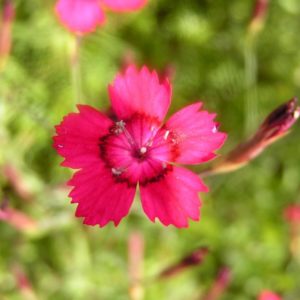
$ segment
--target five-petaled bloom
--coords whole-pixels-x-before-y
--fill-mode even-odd
[[[171,87],[168,81],[160,83],[156,72],[150,72],[145,66],[139,71],[133,66],[129,66],[124,75],[118,75],[109,89],[110,99],[113,111],[117,118],[116,122],[99,111],[87,105],[78,105],[79,112],[68,114],[56,128],[57,134],[54,138],[54,146],[59,154],[65,158],[61,165],[80,170],[75,173],[69,184],[74,187],[69,196],[72,197],[72,203],[79,203],[75,215],[84,218],[84,224],[105,226],[111,220],[117,225],[123,217],[127,215],[134,198],[137,185],[139,185],[142,207],[147,216],[153,221],[157,218],[165,225],[173,224],[177,227],[188,227],[188,218],[199,221],[199,213],[200,203],[197,192],[204,192],[208,190],[197,175],[176,164],[198,164],[209,160],[216,156],[213,151],[221,147],[226,137],[224,133],[217,132],[217,124],[213,120],[216,115],[200,110],[202,104],[200,102],[187,106],[176,113],[163,125],[163,121],[171,103]]]
[[[284,216],[286,220],[290,223],[295,224],[300,224],[300,204],[290,204],[284,211]]]
[[[273,292],[268,290],[265,290],[261,292],[259,296],[258,300],[281,300],[282,298],[278,295]]]
[[[70,31],[80,35],[86,34],[91,32],[95,30],[97,26],[102,26],[105,22],[105,16],[104,9],[106,8],[116,12],[124,12],[135,11],[145,6],[148,0],[59,0],[55,6],[55,11],[59,19],[65,27],[67,27]]]

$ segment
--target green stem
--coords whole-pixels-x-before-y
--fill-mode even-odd
[[[246,41],[244,54],[245,72],[245,109],[244,107],[245,113],[245,133],[246,135],[253,130],[253,127],[256,126],[257,118],[257,62],[255,50],[255,42],[254,37],[248,36]]]
[[[75,103],[77,104],[82,103],[82,88],[81,75],[80,56],[81,36],[76,36],[75,40],[75,44],[73,50],[73,52],[71,58],[71,62],[72,80],[73,90]]]

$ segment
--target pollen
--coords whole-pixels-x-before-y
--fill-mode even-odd
[[[119,120],[121,121],[116,122],[114,127],[113,130],[112,130],[115,135],[120,135],[125,129],[126,124],[123,120]]]

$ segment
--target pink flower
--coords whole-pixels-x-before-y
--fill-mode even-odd
[[[285,209],[284,213],[285,219],[291,223],[300,223],[300,205],[294,204],[295,205],[290,205]]]
[[[138,10],[143,8],[146,4],[148,0],[102,0],[103,5],[110,9],[111,10],[117,12],[126,12]]]
[[[139,72],[134,66],[130,66],[126,71],[124,76],[118,75],[109,88],[110,102],[118,120],[114,121],[99,111],[87,105],[78,105],[79,112],[68,114],[56,128],[57,135],[54,139],[54,146],[59,154],[65,158],[62,165],[69,168],[80,169],[67,184],[74,187],[70,194],[73,203],[79,203],[76,212],[76,217],[84,217],[84,224],[105,226],[111,220],[117,225],[123,217],[127,215],[134,198],[137,185],[139,186],[143,210],[152,222],[157,218],[165,225],[173,224],[177,227],[188,227],[188,218],[199,221],[199,213],[200,203],[197,192],[208,192],[207,188],[198,176],[187,169],[177,166],[179,164],[198,164],[209,160],[215,157],[213,151],[221,147],[227,135],[217,131],[217,125],[213,120],[216,114],[210,114],[205,111],[199,111],[202,105],[200,102],[188,106],[177,112],[163,125],[163,121],[169,108],[171,100],[171,86],[167,81],[160,83],[156,72],[151,73],[145,66]]]
[[[65,27],[67,27],[70,31],[81,35],[89,33],[95,30],[97,26],[102,26],[105,22],[105,15],[103,9],[106,7],[111,10],[117,12],[125,12],[137,10],[142,8],[147,2],[147,0],[60,0],[56,3],[55,10],[57,15],[59,19]]]
[[[271,291],[267,290],[265,290],[261,292],[259,296],[258,300],[281,300],[282,298],[276,294]]]

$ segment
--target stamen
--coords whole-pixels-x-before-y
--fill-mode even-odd
[[[136,146],[136,142],[135,141],[132,137],[128,130],[124,127],[124,130],[123,130],[126,137],[128,141],[132,146]]]
[[[135,141],[132,137],[128,130],[126,128],[126,124],[123,120],[119,120],[121,121],[116,122],[114,128],[113,126],[112,132],[116,135],[120,135],[122,132],[125,135],[128,141],[132,146],[136,146],[136,142]]]
[[[119,121],[115,123],[115,127],[113,129],[113,133],[117,135],[121,134],[125,129],[125,127],[126,123],[122,120]]]

